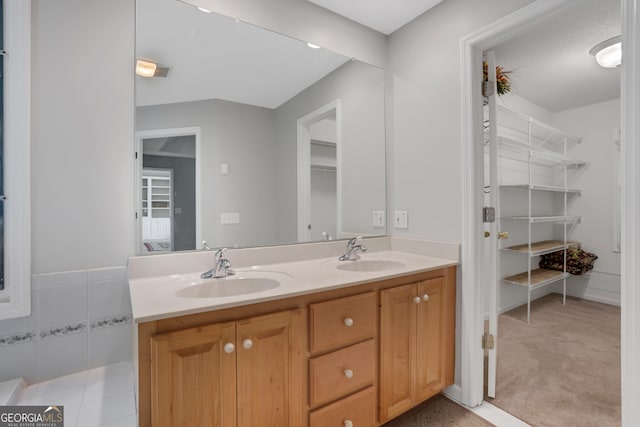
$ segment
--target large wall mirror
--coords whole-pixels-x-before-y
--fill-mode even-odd
[[[385,186],[384,75],[383,69],[214,13],[208,13],[176,0],[137,0],[136,53],[141,70],[152,77],[136,76],[136,132],[139,253],[201,249],[204,240],[212,247],[237,247],[260,246],[384,234]]]

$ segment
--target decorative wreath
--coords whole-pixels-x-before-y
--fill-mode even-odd
[[[505,71],[501,66],[496,66],[496,73],[497,91],[498,95],[503,95],[507,93],[511,90],[511,81],[508,75],[512,72],[510,71]],[[486,82],[488,79],[488,64],[485,60],[483,63],[483,78]]]

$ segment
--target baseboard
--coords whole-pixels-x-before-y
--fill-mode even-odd
[[[16,379],[0,383],[0,406],[8,405],[12,405],[17,403],[19,396],[22,390],[27,387],[28,384],[21,378]]]
[[[457,384],[453,384],[445,389],[443,392],[446,396],[455,401],[458,403],[463,404],[462,401],[462,390],[461,386]]]

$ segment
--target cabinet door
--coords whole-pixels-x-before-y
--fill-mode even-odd
[[[238,423],[238,427],[276,427],[289,426],[293,427],[302,425],[303,398],[302,379],[303,370],[301,336],[301,310],[294,310],[255,317],[237,322],[237,345]]]
[[[381,291],[380,366],[380,421],[384,422],[404,412],[413,406],[414,382],[413,376],[415,360],[415,345],[417,308],[419,304],[414,300],[417,296],[417,286],[412,284],[388,289]]]
[[[152,415],[151,424],[155,427],[172,426],[227,427],[236,425],[236,352],[225,352],[225,343],[228,351],[232,349],[231,345],[235,342],[235,322],[228,322],[155,335],[151,337],[151,363]]]
[[[416,369],[416,382],[417,400],[422,401],[439,392],[445,385],[445,360],[446,356],[445,335],[445,278],[439,277],[418,283],[418,296],[422,299],[417,312]]]

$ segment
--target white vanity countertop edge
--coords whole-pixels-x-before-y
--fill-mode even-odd
[[[198,279],[202,271],[177,275],[135,278],[129,280],[133,317],[135,322],[139,323],[269,301],[357,285],[376,280],[387,279],[457,265],[459,261],[445,258],[441,258],[394,250],[387,250],[363,255],[362,260],[383,260],[400,262],[404,266],[383,271],[341,271],[336,266],[343,264],[334,257],[238,268],[235,274],[240,275],[246,272],[259,275],[263,271],[267,276],[273,272],[284,278],[277,288],[251,294],[212,298],[185,298],[176,296],[175,291],[188,286],[188,281]],[[213,281],[226,279],[207,279]]]

